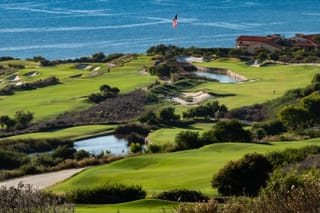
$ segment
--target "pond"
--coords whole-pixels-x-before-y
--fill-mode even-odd
[[[219,81],[221,83],[232,83],[239,82],[239,80],[231,77],[225,74],[220,74],[205,72],[201,72],[197,71],[199,72],[195,72],[196,75],[200,77],[205,77],[209,79],[215,79]]]
[[[119,139],[113,135],[109,135],[105,136],[101,136],[77,141],[74,142],[74,147],[77,151],[82,149],[92,154],[98,154],[102,152],[100,151],[107,151],[107,150],[111,152],[111,154],[119,155],[122,154],[126,154],[130,151],[127,145],[127,141],[123,139]]]

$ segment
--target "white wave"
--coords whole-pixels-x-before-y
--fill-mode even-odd
[[[12,28],[0,29],[0,33],[23,33],[42,32],[49,32],[70,31],[85,31],[100,30],[113,29],[134,28],[146,26],[157,25],[161,24],[170,23],[171,21],[170,22],[166,21],[158,21],[156,22],[149,22],[130,24],[120,25],[100,26],[83,26],[63,27],[49,27],[29,28]]]
[[[78,15],[97,16],[101,16],[110,15],[107,13],[108,9],[85,10],[78,10],[59,8],[47,9],[48,4],[39,4],[31,2],[26,2],[28,3],[20,3],[4,4],[0,4],[0,8],[7,10],[25,11],[29,12],[33,12],[51,14],[72,15]]]
[[[193,25],[202,26],[216,27],[228,29],[237,30],[243,30],[250,31],[254,28],[252,26],[245,24],[241,24],[225,22],[200,22],[196,23],[193,23]]]
[[[108,47],[121,46],[130,46],[149,45],[155,43],[155,39],[150,37],[148,38],[129,39],[117,40],[101,41],[93,42],[71,43],[46,44],[42,45],[35,45],[8,47],[2,47],[0,48],[0,52],[11,51],[21,51],[25,50],[44,49],[71,49],[89,47]],[[171,38],[169,39],[160,39],[156,40],[157,44],[158,42],[162,43],[163,42],[173,41],[175,40]]]

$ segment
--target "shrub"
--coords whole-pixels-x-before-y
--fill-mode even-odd
[[[6,169],[13,169],[18,168],[29,161],[28,156],[24,154],[12,151],[1,149],[0,150],[0,168],[1,170]]]
[[[279,152],[271,152],[266,155],[266,157],[275,168],[278,167],[284,166],[302,161],[308,157],[309,155],[316,154],[320,154],[320,146],[312,145],[308,146],[306,146],[298,149],[288,148],[283,151]]]
[[[7,212],[12,212],[27,213],[36,212],[57,213],[55,212],[63,213],[74,212],[74,207],[66,202],[63,198],[52,194],[43,192],[35,189],[33,189],[31,185],[25,185],[20,183],[17,188],[13,187],[8,188],[4,186],[0,188],[0,212],[6,213]]]
[[[202,145],[199,139],[199,133],[197,132],[187,131],[183,131],[178,133],[175,139],[176,147],[177,150],[184,150],[198,148],[202,146]]]
[[[250,142],[251,140],[251,134],[249,131],[245,130],[242,128],[242,124],[235,120],[231,120],[233,121],[218,121],[214,127],[213,130],[210,130],[203,135],[202,139],[204,144],[210,144],[216,142]]]
[[[262,155],[258,154],[248,154],[241,159],[235,162],[231,161],[221,169],[219,171],[212,179],[212,187],[217,187],[219,193],[223,195],[243,195],[256,196],[260,188],[265,186],[270,172],[272,171],[272,166],[268,159]]]
[[[287,172],[277,170],[271,178],[265,190],[262,191],[259,196],[255,203],[255,212],[265,213],[282,212],[319,212],[320,206],[320,175],[319,171],[313,171],[315,170],[308,171],[303,174],[299,174],[294,170]]]
[[[115,131],[114,132],[115,135],[129,135],[131,133],[136,133],[140,135],[147,136],[149,134],[150,130],[148,126],[141,125],[135,124],[127,124],[129,125],[125,125],[117,127]]]
[[[218,213],[218,203],[214,200],[210,200],[207,202],[203,202],[195,204],[180,204],[176,210],[175,213]]]
[[[105,204],[125,202],[141,199],[145,198],[146,193],[140,186],[136,185],[129,186],[118,184],[107,184],[91,188],[84,188],[75,190],[67,193],[66,195],[66,199],[72,202],[79,204]]]
[[[163,192],[156,196],[156,198],[160,199],[165,200],[180,202],[200,202],[207,201],[209,200],[208,196],[205,195],[198,191],[183,189],[174,189],[174,190]]]

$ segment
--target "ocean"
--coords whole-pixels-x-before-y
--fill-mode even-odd
[[[280,34],[286,37],[293,36],[297,33],[311,34],[320,33],[320,0],[236,0],[143,0],[25,0],[0,0],[0,56],[9,56],[21,58],[29,58],[35,56],[42,56],[49,59],[59,59],[74,58],[90,55],[97,52],[112,53],[144,53],[151,45],[166,44],[178,45],[182,47],[234,47],[236,38],[241,35],[259,35]],[[178,14],[178,28],[172,29],[172,19]]]

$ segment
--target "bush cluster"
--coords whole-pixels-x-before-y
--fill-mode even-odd
[[[260,188],[265,186],[267,181],[269,177],[269,174],[272,170],[272,165],[267,158],[262,155],[258,154],[248,154],[241,159],[237,161],[231,161],[227,164],[213,177],[212,182],[212,187],[216,187],[221,194],[229,196],[232,195],[242,195],[255,196],[259,193]]]
[[[136,185],[129,186],[118,184],[106,184],[95,187],[89,188],[80,188],[76,190],[66,193],[66,199],[74,203],[81,204],[108,204],[126,202],[145,198],[146,193],[140,186]]]
[[[55,212],[64,213],[71,213],[75,211],[73,205],[67,203],[62,197],[48,193],[33,189],[31,185],[25,185],[20,183],[17,187],[9,187],[11,188],[3,187],[0,188],[0,212],[6,213],[12,212],[27,213],[36,212],[57,213]]]
[[[198,132],[192,131],[183,131],[177,134],[175,141],[175,150],[184,150],[198,148],[210,144],[222,142],[251,142],[251,135],[250,131],[243,129],[242,124],[235,120],[229,121],[219,121],[214,125],[212,129],[205,132],[200,136]]]
[[[26,83],[24,83],[20,85],[15,85],[11,84],[4,87],[0,90],[0,95],[13,95],[15,91],[19,91],[32,90],[39,88],[41,88],[59,84],[60,82],[58,78],[54,76],[48,78],[41,80],[43,79],[38,80],[34,82]]]
[[[209,199],[209,197],[198,191],[185,189],[173,189],[175,190],[166,191],[161,193],[156,196],[156,198],[160,199],[165,200],[180,202],[199,202],[208,201]]]

